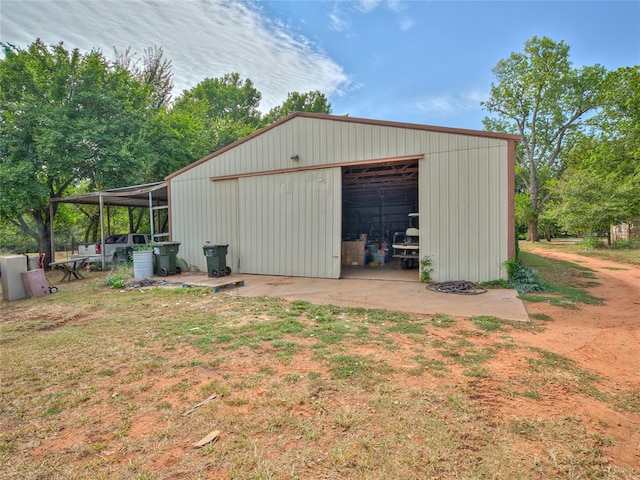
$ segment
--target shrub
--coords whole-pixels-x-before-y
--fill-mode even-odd
[[[115,267],[107,276],[105,280],[106,285],[116,289],[124,287],[126,278],[129,276],[129,268],[127,264],[123,264]]]
[[[597,249],[605,246],[598,236],[594,234],[585,234],[584,238],[580,244],[584,249],[588,250]]]
[[[616,240],[611,246],[612,249],[627,250],[636,249],[640,248],[640,238],[636,237],[632,237],[628,240]]]
[[[537,271],[525,265],[521,261],[514,259],[505,262],[505,266],[509,277],[508,286],[517,290],[519,294],[523,294],[531,292],[547,290],[546,289],[544,282]]]

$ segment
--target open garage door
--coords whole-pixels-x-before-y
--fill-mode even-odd
[[[370,163],[343,167],[342,239],[343,243],[342,277],[392,278],[417,280],[419,276],[417,267],[409,272],[397,272],[403,269],[399,260],[394,258],[392,245],[395,240],[403,240],[410,219],[409,214],[419,212],[418,180],[419,176],[419,160],[415,158],[396,161]],[[375,262],[375,270],[369,266],[369,262]],[[353,256],[352,249],[360,252]]]

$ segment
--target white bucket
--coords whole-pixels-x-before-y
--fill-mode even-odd
[[[133,251],[133,270],[134,278],[148,278],[153,277],[153,251]]]

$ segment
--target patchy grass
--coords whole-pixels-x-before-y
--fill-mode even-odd
[[[543,321],[551,321],[552,319],[553,318],[548,315],[543,313],[533,313],[529,315],[531,317],[530,318]]]
[[[188,289],[113,290],[101,278],[73,283],[55,295],[4,304],[0,333],[1,348],[0,463],[1,478],[120,478],[143,479],[182,478],[352,478],[356,479],[433,478],[634,478],[640,471],[610,461],[606,448],[624,441],[605,432],[595,435],[586,429],[590,419],[564,414],[549,415],[535,409],[562,390],[572,406],[588,400],[618,412],[640,412],[640,395],[636,390],[612,389],[608,381],[567,358],[550,351],[518,344],[509,336],[518,326],[494,317],[454,318],[325,306],[263,298],[245,298]],[[214,429],[221,432],[217,440],[199,449],[191,446]],[[501,365],[521,374],[514,378],[501,371]],[[520,415],[502,414],[501,403]]]
[[[535,302],[542,302],[547,301],[554,305],[566,308],[577,308],[577,304],[601,305],[603,300],[590,294],[587,289],[599,284],[592,279],[596,278],[593,270],[571,262],[546,258],[527,252],[521,251],[519,257],[522,262],[529,267],[536,270],[544,280],[546,291],[526,294],[519,297],[524,300]]]

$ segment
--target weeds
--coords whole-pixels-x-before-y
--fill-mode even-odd
[[[520,260],[515,259],[505,262],[509,279],[508,284],[509,287],[517,290],[519,294],[524,294],[534,292],[544,291],[546,287],[539,273],[535,270],[522,263]]]

